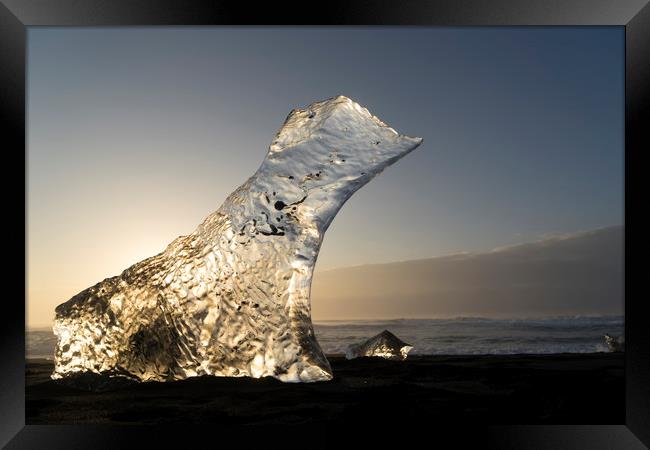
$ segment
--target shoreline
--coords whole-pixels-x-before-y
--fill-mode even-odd
[[[388,421],[410,422],[457,421],[498,424],[606,424],[625,423],[624,353],[564,353],[533,355],[414,355],[403,361],[389,361],[378,358],[361,358],[347,361],[343,356],[328,355],[334,374],[334,380],[314,383],[283,383],[270,377],[259,379],[204,376],[169,382],[128,383],[109,390],[95,392],[69,386],[66,381],[49,379],[54,364],[52,360],[26,359],[26,424],[80,424],[101,423],[124,424],[205,423],[243,424],[292,424],[321,423],[342,425],[351,421],[377,423]]]

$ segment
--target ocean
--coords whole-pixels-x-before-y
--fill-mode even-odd
[[[564,316],[543,318],[497,319],[471,317],[444,319],[407,319],[364,321],[317,321],[314,325],[316,336],[326,354],[342,354],[350,344],[361,342],[386,329],[413,346],[410,355],[469,355],[492,354],[538,354],[606,352],[608,349],[603,338],[605,333],[621,337],[624,333],[624,316]],[[56,340],[51,330],[27,330],[26,337],[26,357],[52,359]]]

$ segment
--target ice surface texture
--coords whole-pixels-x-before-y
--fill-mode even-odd
[[[388,330],[385,330],[380,333],[372,337],[361,344],[351,345],[346,352],[346,359],[352,359],[362,357],[380,357],[393,360],[405,360],[409,351],[412,349],[412,345],[403,342]]]
[[[310,313],[310,289],[313,270],[325,232],[338,211],[350,196],[384,169],[417,147],[422,139],[400,135],[349,98],[339,96],[291,112],[273,141],[260,168],[190,235],[177,238],[162,253],[135,264],[119,275],[102,281],[78,294],[56,308],[54,331],[58,339],[55,355],[54,379],[81,372],[91,372],[125,376],[139,380],[176,380],[199,375],[273,377],[286,382],[307,382],[332,379],[331,368],[314,335]]]

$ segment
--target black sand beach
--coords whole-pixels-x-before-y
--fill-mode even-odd
[[[348,361],[339,356],[329,357],[335,376],[333,381],[308,384],[285,384],[273,379],[200,377],[171,383],[148,383],[118,386],[112,390],[96,392],[75,388],[49,378],[53,366],[51,361],[32,359],[26,360],[26,424],[77,424],[100,423],[123,424],[206,423],[237,424],[332,424],[408,422],[473,422],[486,424],[624,424],[624,353],[594,353],[589,354],[464,356],[413,356],[401,363],[374,358],[365,358]]]

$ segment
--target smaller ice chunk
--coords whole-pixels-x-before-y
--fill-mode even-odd
[[[623,336],[617,337],[612,336],[608,334],[605,334],[604,337],[606,343],[608,347],[611,352],[619,352],[624,351],[625,345],[624,338]]]
[[[352,359],[362,357],[380,357],[392,360],[405,360],[409,351],[414,347],[404,342],[398,338],[388,330],[385,330],[362,343],[350,345],[346,352],[346,359]]]

